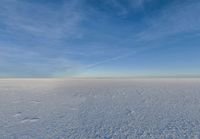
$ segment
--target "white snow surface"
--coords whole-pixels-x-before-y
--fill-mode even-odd
[[[0,79],[0,139],[200,139],[200,79],[173,79],[162,78],[158,79]]]

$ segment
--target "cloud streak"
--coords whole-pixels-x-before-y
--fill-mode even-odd
[[[0,13],[1,23],[7,29],[1,30],[1,33],[6,34],[9,36],[17,37],[22,36],[26,38],[28,37],[33,39],[31,40],[38,40],[42,42],[51,40],[52,41],[57,41],[57,40],[65,38],[78,37],[79,34],[78,29],[78,25],[83,17],[81,14],[81,12],[76,9],[78,9],[78,5],[77,1],[73,1],[65,2],[61,5],[54,5],[42,4],[32,1],[25,1],[13,0],[5,1],[7,0],[2,0],[1,2],[0,9],[1,15]]]
[[[200,2],[193,0],[189,2],[185,1],[180,2],[176,0],[165,5],[158,1],[154,0],[113,0],[103,1],[99,0],[95,1],[86,0],[52,1],[44,2],[37,0],[33,1],[29,0],[1,0],[0,5],[0,75],[16,75],[20,76],[24,74],[27,75],[42,75],[57,76],[64,75],[69,76],[78,75],[87,70],[108,64],[112,65],[113,61],[119,61],[133,58],[136,53],[148,53],[151,49],[156,50],[164,45],[170,40],[171,41],[183,36],[184,34],[191,33],[191,36],[200,31],[200,17],[198,14],[200,11]]]
[[[176,2],[173,3],[169,6],[165,8],[160,12],[159,16],[148,19],[148,27],[147,29],[142,31],[136,35],[135,39],[137,39],[141,41],[156,41],[162,39],[164,39],[171,36],[178,35],[184,33],[199,32],[200,30],[200,16],[196,13],[200,12],[199,6],[200,8],[200,2],[196,1],[194,2],[182,2],[181,4]]]

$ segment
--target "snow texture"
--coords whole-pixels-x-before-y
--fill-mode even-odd
[[[200,79],[0,79],[0,139],[200,139]]]

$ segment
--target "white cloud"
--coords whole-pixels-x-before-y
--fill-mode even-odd
[[[67,38],[73,36],[78,36],[80,32],[78,32],[78,25],[83,17],[83,16],[80,11],[76,10],[78,9],[78,2],[76,1],[70,1],[66,2],[62,5],[56,8],[50,5],[40,4],[33,2],[29,1],[11,0],[7,1],[3,0],[2,2],[1,0],[0,10],[1,8],[0,13],[1,25],[2,23],[8,29],[3,31],[9,33],[11,32],[14,35],[18,34],[23,33],[23,34],[32,35],[35,37],[39,37],[43,39],[55,39]]]
[[[190,2],[176,3],[174,2],[169,6],[165,8],[156,16],[152,18],[148,18],[147,21],[148,27],[135,36],[136,41],[137,40],[144,41],[150,41],[155,40],[164,39],[171,36],[180,34],[184,33],[199,32],[200,30],[200,15],[198,14],[200,11],[200,2]]]
[[[33,75],[36,76],[58,76],[65,75],[72,76],[76,74],[80,72],[79,70],[84,66],[78,61],[77,61],[61,56],[52,57],[52,56],[45,55],[36,51],[26,49],[22,48],[17,48],[8,46],[4,46],[4,47],[0,46],[0,74],[4,73],[6,77],[7,76],[28,76],[28,77]]]

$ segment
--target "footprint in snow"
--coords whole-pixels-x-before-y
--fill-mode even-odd
[[[37,104],[42,103],[38,100],[32,100],[31,103]]]
[[[26,117],[22,120],[21,119],[21,123],[33,123],[38,121],[40,119],[37,117],[32,118]]]
[[[126,113],[129,117],[129,115],[132,115],[136,112],[134,110],[126,109]]]
[[[13,117],[17,117],[16,118],[21,116],[22,112],[19,112],[15,114],[14,113]]]

